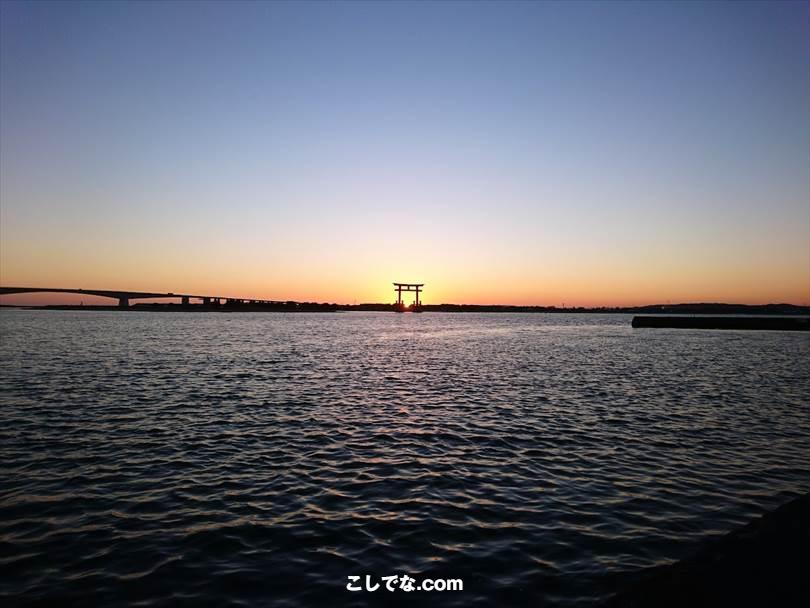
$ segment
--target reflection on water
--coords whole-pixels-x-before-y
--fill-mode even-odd
[[[807,489],[810,476],[810,370],[810,336],[793,333],[630,329],[628,316],[484,314],[259,314],[8,311],[0,313],[0,532],[0,599],[111,605],[181,601],[258,605],[367,604],[371,596],[344,591],[348,574],[464,578],[465,592],[408,596],[449,605],[589,605],[601,600],[621,574],[681,558],[705,538],[722,533]]]

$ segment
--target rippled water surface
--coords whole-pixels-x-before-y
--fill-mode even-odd
[[[605,598],[617,581],[643,568],[680,559],[705,539],[725,532],[810,488],[810,336],[804,333],[630,329],[630,316],[612,315],[332,313],[326,314],[1,311],[0,316],[0,604],[163,605],[173,602],[262,606],[343,605],[406,599],[441,605],[592,605]],[[426,593],[348,592],[347,575],[463,578],[464,592]]]

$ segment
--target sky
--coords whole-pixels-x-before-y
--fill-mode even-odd
[[[239,3],[5,2],[0,3],[0,285],[139,290],[340,303],[393,301],[392,281],[425,283],[424,303],[619,305],[707,301],[810,304],[810,3],[596,2]],[[3,297],[3,302],[73,301],[63,295]]]

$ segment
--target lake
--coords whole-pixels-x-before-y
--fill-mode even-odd
[[[596,606],[615,586],[643,568],[679,560],[708,539],[724,533],[810,489],[810,336],[803,332],[631,329],[629,315],[551,314],[233,313],[99,312],[5,310],[0,312],[0,567],[0,604],[157,605],[171,603],[262,606],[361,605],[415,601],[452,606]],[[463,579],[463,592],[347,591],[348,576],[404,576]]]

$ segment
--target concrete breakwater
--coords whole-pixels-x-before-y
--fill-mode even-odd
[[[789,317],[751,316],[730,316],[708,315],[704,316],[648,315],[638,315],[632,319],[632,328],[671,328],[694,329],[730,329],[810,331],[810,317],[799,316]]]

